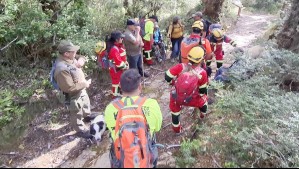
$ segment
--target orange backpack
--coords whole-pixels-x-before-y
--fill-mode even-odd
[[[152,154],[150,148],[152,141],[150,135],[149,128],[144,114],[142,108],[142,106],[147,99],[144,97],[140,97],[134,102],[132,98],[126,97],[124,102],[121,100],[117,100],[113,102],[114,107],[118,109],[118,113],[116,119],[116,126],[115,128],[116,138],[114,142],[114,148],[116,157],[120,163],[120,168],[152,168],[153,159],[152,158]],[[126,104],[129,101],[134,104],[130,105]]]
[[[189,61],[187,57],[188,57],[189,52],[193,47],[198,46],[205,44],[205,42],[202,38],[198,39],[199,38],[192,38],[188,37],[183,39],[181,45],[181,50],[180,48],[181,53],[182,63],[189,63]],[[205,49],[204,46],[203,49]]]

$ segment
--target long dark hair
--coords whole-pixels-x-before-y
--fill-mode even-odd
[[[116,43],[118,39],[121,38],[122,33],[119,31],[113,31],[110,36],[106,36],[107,51],[109,55],[110,50],[113,48],[113,47],[115,43],[115,41]]]
[[[116,38],[115,40],[115,38],[108,35],[106,37],[107,51],[108,55],[109,54],[111,49],[113,48],[114,44],[117,40]]]

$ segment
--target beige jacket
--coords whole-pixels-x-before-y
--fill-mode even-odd
[[[77,60],[76,59],[72,60],[66,59],[62,57],[59,57],[56,61],[56,67],[54,77],[60,89],[64,92],[70,94],[70,97],[73,97],[79,95],[83,89],[87,87],[85,76],[81,68],[76,67]]]

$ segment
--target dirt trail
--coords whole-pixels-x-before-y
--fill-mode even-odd
[[[146,96],[157,99],[160,104],[161,109],[163,114],[163,127],[166,127],[157,135],[158,143],[166,145],[173,145],[180,144],[182,138],[190,137],[190,132],[186,132],[179,136],[176,136],[172,131],[171,126],[166,126],[171,123],[171,118],[168,107],[169,101],[169,87],[164,81],[164,72],[153,69],[148,68],[148,71],[153,71],[154,73],[151,79],[146,81],[147,82],[151,81],[151,83],[146,85],[144,92]],[[239,47],[248,48],[253,40],[262,35],[269,25],[271,21],[274,17],[270,15],[260,15],[248,14],[244,13],[238,20],[237,24],[230,29],[226,34],[227,35],[236,41]],[[175,150],[171,149],[164,150],[160,150],[160,157],[158,165],[160,167],[175,167],[175,160],[172,156]],[[97,167],[102,168],[109,167],[109,163],[106,162],[110,160],[107,152],[105,154],[99,157],[90,167]],[[191,128],[192,120],[191,118],[187,119],[188,115],[193,109],[184,108],[186,109],[182,110],[186,112],[183,116],[181,121],[186,131]],[[72,167],[75,162],[82,159],[78,158],[70,163],[62,167]],[[234,48],[226,44],[224,50],[229,51]],[[155,68],[164,69],[156,66]]]
[[[109,157],[108,155],[109,141],[107,133],[104,140],[99,147],[97,147],[88,141],[76,138],[72,136],[72,131],[67,124],[66,115],[65,115],[63,120],[58,124],[42,124],[29,129],[29,133],[22,144],[16,146],[17,155],[10,155],[12,156],[3,158],[4,159],[9,161],[5,162],[7,166],[28,167],[53,167],[72,168],[77,167],[100,168],[104,168],[109,167]],[[159,144],[169,145],[180,144],[182,138],[189,138],[192,132],[190,132],[192,125],[192,119],[189,114],[193,109],[184,108],[183,113],[181,120],[186,132],[179,136],[176,136],[172,131],[171,126],[166,126],[171,123],[171,118],[168,107],[169,101],[169,87],[164,81],[164,72],[171,64],[167,63],[165,68],[163,68],[159,65],[154,66],[155,70],[146,66],[147,71],[151,73],[151,79],[146,79],[145,84],[144,94],[149,97],[157,99],[161,107],[163,114],[163,128],[157,136]],[[244,12],[238,20],[236,25],[230,28],[225,34],[235,40],[239,47],[247,48],[253,40],[262,35],[275,17],[267,15],[248,14]],[[160,157],[158,167],[175,167],[175,161],[173,155],[175,148],[169,149],[160,150]],[[223,47],[226,52],[232,50],[233,48],[227,44]],[[49,130],[54,131],[50,134],[43,134],[45,130]],[[31,137],[30,133],[41,133],[39,134],[35,134],[35,137]],[[59,136],[55,131],[59,131],[61,131]],[[209,118],[205,120],[209,123]]]

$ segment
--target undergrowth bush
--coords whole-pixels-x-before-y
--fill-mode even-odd
[[[299,104],[299,95],[298,91],[290,92],[281,87],[287,81],[299,82],[299,55],[291,52],[274,48],[273,45],[268,43],[260,57],[256,59],[251,58],[250,54],[246,53],[242,56],[238,56],[239,62],[230,69],[228,73],[231,80],[229,84],[223,85],[220,83],[211,82],[211,88],[217,89],[215,104],[209,107],[213,112],[207,123],[211,123],[207,129],[204,124],[199,127],[206,129],[199,131],[198,141],[203,142],[209,141],[209,145],[205,154],[208,156],[218,156],[220,166],[225,167],[299,167]],[[186,166],[193,167],[197,165],[192,161],[194,156],[190,153],[192,149],[188,148],[186,153],[186,147],[180,150],[180,167]]]
[[[15,119],[15,118],[19,118],[24,111],[24,108],[22,108],[15,104],[13,100],[14,98],[14,93],[8,90],[0,90],[0,129],[8,123]]]
[[[198,162],[197,157],[198,152],[200,149],[200,141],[198,140],[191,141],[189,140],[183,140],[182,144],[181,145],[180,152],[177,158],[176,159],[176,164],[181,168],[189,168],[193,166]]]
[[[261,58],[251,60],[250,56],[243,56],[237,66],[230,71],[232,82],[232,89],[218,93],[218,100],[216,108],[219,113],[231,119],[223,124],[226,128],[223,130],[231,139],[225,143],[226,149],[222,148],[225,159],[235,164],[240,167],[299,167],[299,140],[298,136],[299,126],[299,97],[298,93],[288,92],[281,89],[280,86],[287,78],[295,81],[299,81],[299,56],[290,52],[277,50],[271,47],[265,47],[268,49],[263,53]],[[220,144],[217,139],[215,139],[213,144]]]

